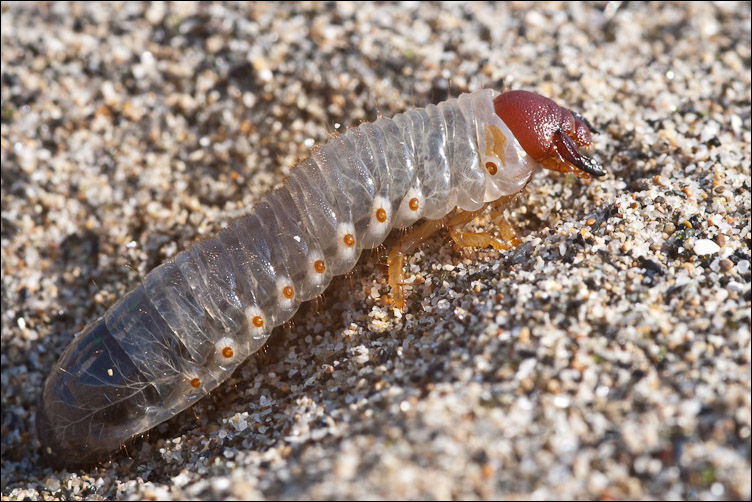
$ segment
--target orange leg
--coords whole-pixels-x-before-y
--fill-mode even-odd
[[[440,220],[430,220],[409,231],[390,252],[387,259],[388,269],[388,280],[391,290],[393,305],[401,311],[404,307],[404,269],[405,257],[414,251],[420,244],[442,228],[449,228],[451,236],[455,243],[461,247],[485,247],[490,246],[500,250],[508,250],[520,243],[516,232],[503,215],[503,211],[513,200],[515,196],[505,196],[490,204],[492,221],[495,227],[492,232],[463,232],[459,229],[486,210],[489,204],[476,211],[459,211]]]
[[[402,311],[404,305],[404,295],[403,291],[404,279],[404,260],[406,255],[413,252],[423,241],[432,235],[443,227],[443,220],[429,220],[405,234],[391,251],[388,256],[387,260],[388,268],[388,281],[390,286],[394,306]]]
[[[458,246],[463,247],[492,247],[498,250],[507,250],[519,245],[520,243],[517,233],[504,217],[503,212],[509,205],[515,196],[505,196],[496,201],[491,204],[491,220],[493,224],[493,230],[489,232],[464,232],[460,230],[463,225],[469,221],[460,219],[448,222],[451,237]]]

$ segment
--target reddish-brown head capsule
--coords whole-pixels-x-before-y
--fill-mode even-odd
[[[578,146],[589,147],[592,140],[590,132],[592,128],[582,117],[556,104],[553,100],[527,91],[518,90],[504,93],[494,99],[495,112],[509,128],[525,151],[536,161],[546,168],[562,172],[573,172],[579,176],[587,177],[587,175],[602,176],[606,174],[597,161],[579,153]]]

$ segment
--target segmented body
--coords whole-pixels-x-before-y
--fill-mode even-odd
[[[494,110],[495,91],[483,90],[441,103],[355,127],[313,151],[312,157],[294,169],[282,187],[264,196],[250,214],[234,221],[214,238],[199,242],[149,273],[140,286],[128,293],[70,343],[48,378],[37,419],[39,432],[46,453],[70,463],[91,462],[105,457],[128,439],[179,413],[224,381],[243,360],[263,346],[273,328],[292,318],[300,303],[320,295],[333,277],[351,270],[362,250],[380,245],[393,227],[405,227],[422,218],[439,219],[456,208],[472,211],[503,196],[520,192],[537,166]]]

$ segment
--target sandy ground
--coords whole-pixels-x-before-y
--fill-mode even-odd
[[[2,4],[2,499],[43,499],[602,498],[750,499],[750,3],[634,4],[606,12],[603,4],[240,4]],[[403,316],[388,308],[384,253],[365,252],[353,274],[335,280],[323,299],[303,307],[290,326],[277,328],[263,354],[252,356],[222,388],[93,469],[56,470],[43,463],[34,422],[42,383],[74,333],[101,314],[149,270],[248,209],[318,143],[350,126],[485,87],[532,89],[584,114],[601,130],[592,150],[610,172],[606,178],[585,184],[572,176],[539,173],[509,215],[523,236],[523,245],[510,252],[458,250],[444,234],[436,236],[411,258],[407,309]]]

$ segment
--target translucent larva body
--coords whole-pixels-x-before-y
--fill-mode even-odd
[[[36,421],[44,453],[61,464],[89,463],[105,458],[125,441],[176,415],[223,382],[244,359],[264,345],[273,328],[292,318],[300,303],[320,295],[334,276],[351,271],[362,250],[380,245],[393,227],[407,227],[421,218],[440,219],[456,208],[475,212],[487,203],[523,190],[539,162],[558,170],[576,169],[596,175],[604,174],[593,160],[570,153],[567,142],[588,146],[591,138],[581,119],[543,97],[518,90],[500,95],[491,90],[481,90],[455,99],[355,127],[313,151],[312,157],[294,169],[282,187],[266,195],[249,214],[234,221],[214,238],[199,242],[147,274],[140,286],[128,293],[70,343],[47,379]],[[515,137],[524,137],[525,147]]]

